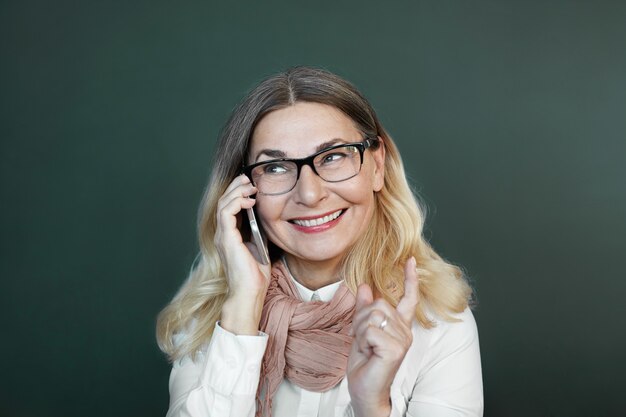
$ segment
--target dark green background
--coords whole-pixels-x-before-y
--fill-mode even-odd
[[[475,284],[480,304],[475,312],[480,330],[487,416],[626,416],[626,349],[624,252],[626,247],[626,1],[516,1],[296,2],[49,1],[3,1],[0,5],[1,88],[0,209],[1,275],[0,416],[161,416],[167,411],[169,366],[153,340],[155,315],[180,286],[196,253],[195,214],[209,172],[215,138],[233,105],[262,77],[295,64],[323,66],[352,80],[369,98],[403,152],[408,173],[429,206],[427,237],[446,258],[464,266]]]

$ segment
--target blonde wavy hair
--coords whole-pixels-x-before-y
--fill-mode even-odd
[[[416,319],[425,329],[434,326],[429,313],[433,313],[444,320],[455,321],[453,314],[462,312],[468,305],[473,292],[459,268],[444,261],[423,238],[424,212],[407,181],[401,157],[397,147],[382,126],[370,104],[354,86],[345,80],[325,70],[307,67],[296,67],[266,79],[250,92],[234,110],[220,135],[211,177],[199,209],[198,230],[200,253],[185,282],[173,299],[160,313],[157,320],[157,338],[160,349],[173,361],[191,353],[193,357],[199,348],[209,341],[227,295],[227,281],[214,242],[217,223],[216,214],[217,203],[229,184],[239,173],[247,153],[250,139],[258,122],[269,112],[301,102],[314,102],[333,106],[349,116],[365,137],[380,137],[386,148],[384,186],[375,196],[375,208],[370,225],[342,262],[344,282],[354,293],[360,283],[367,283],[381,296],[395,306],[403,294],[404,280],[403,266],[412,255],[416,258],[420,282],[420,302],[416,310]],[[280,250],[270,242],[270,256],[274,261],[281,255]],[[244,238],[249,238],[249,232],[242,221]]]

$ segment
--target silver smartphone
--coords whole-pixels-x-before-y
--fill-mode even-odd
[[[260,231],[253,208],[248,208],[247,213],[252,234],[254,242],[257,248],[260,258],[261,263],[265,265],[269,265],[270,261],[267,248],[263,237]]]

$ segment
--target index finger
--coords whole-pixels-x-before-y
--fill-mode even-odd
[[[245,175],[244,174],[240,174],[231,181],[226,189],[223,194],[224,195],[228,194],[231,191],[237,187],[241,185],[251,183],[250,179]]]
[[[416,266],[416,261],[414,257],[411,257],[407,262],[404,269],[405,278],[404,287],[404,294],[397,306],[396,310],[407,325],[410,325],[415,316],[416,310],[419,300],[419,284]]]

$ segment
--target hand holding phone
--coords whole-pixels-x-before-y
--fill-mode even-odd
[[[253,208],[246,209],[253,238],[255,244],[262,264],[267,265],[270,263],[268,252],[264,239],[259,228]]]

